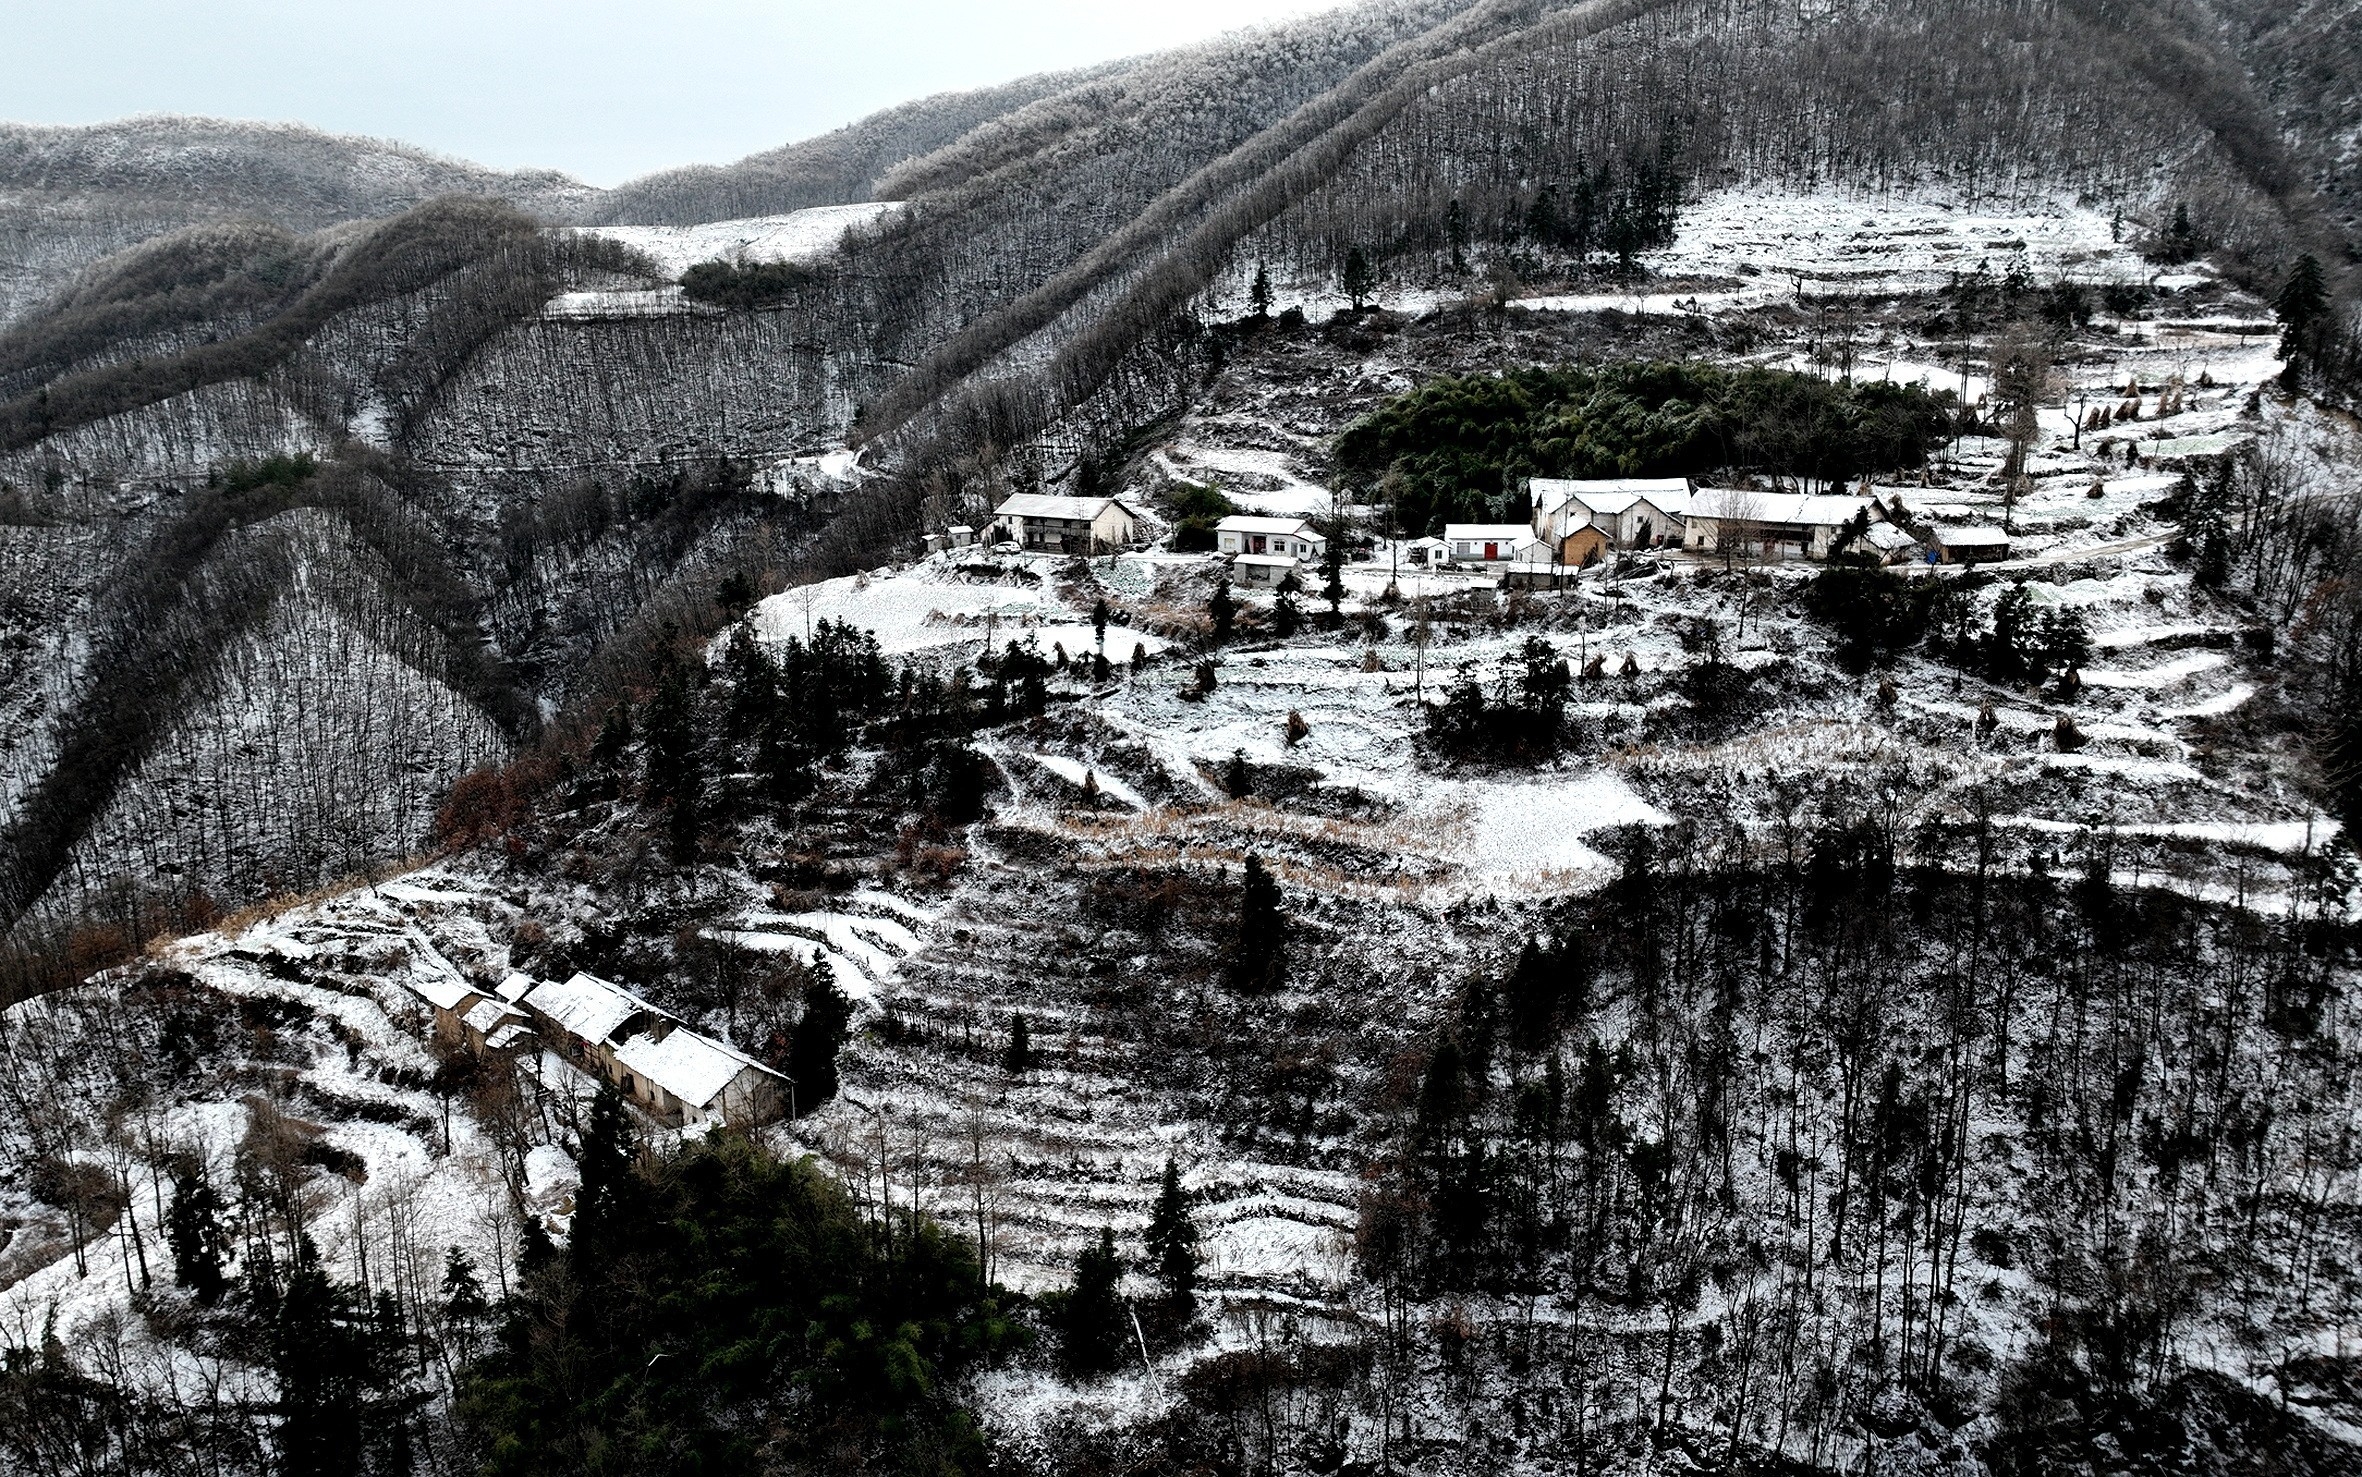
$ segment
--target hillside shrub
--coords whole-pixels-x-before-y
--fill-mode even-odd
[[[818,280],[818,274],[806,266],[785,262],[734,263],[719,259],[692,265],[680,278],[685,295],[692,300],[724,308],[751,309],[781,302]]]

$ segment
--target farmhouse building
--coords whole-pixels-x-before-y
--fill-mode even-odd
[[[1234,514],[1223,518],[1215,526],[1218,552],[1226,554],[1284,555],[1299,559],[1319,559],[1325,551],[1327,540],[1307,519]]]
[[[1450,524],[1445,528],[1444,537],[1449,559],[1455,563],[1486,565],[1503,565],[1516,558],[1520,550],[1538,542],[1532,526],[1525,524]]]
[[[1749,489],[1697,489],[1687,514],[1685,545],[1691,552],[1775,561],[1792,558],[1823,560],[1844,549],[1870,524],[1888,520],[1883,505],[1870,496],[1763,492]]]
[[[1681,546],[1692,494],[1690,480],[1678,477],[1589,480],[1534,478],[1528,481],[1535,534],[1560,551],[1559,562],[1580,566],[1598,550]],[[1593,529],[1599,537],[1578,537]]]
[[[1274,553],[1250,553],[1238,555],[1232,562],[1232,569],[1237,583],[1243,587],[1276,588],[1297,572],[1298,562],[1294,555]]]
[[[1090,555],[1129,545],[1137,540],[1138,514],[1120,499],[1112,497],[1077,497],[1042,494],[1015,494],[1004,500],[993,514],[1005,537],[1030,552]]]
[[[1944,564],[1968,564],[2008,560],[2011,556],[2011,538],[2005,530],[1988,525],[1937,529],[1933,542]]]
[[[546,1039],[580,1069],[610,1081],[649,1114],[677,1128],[715,1122],[743,1125],[773,1121],[790,1109],[790,1080],[730,1047],[688,1029],[674,1017],[618,985],[580,972],[565,981],[538,983],[522,997],[523,1009],[541,1026]]]

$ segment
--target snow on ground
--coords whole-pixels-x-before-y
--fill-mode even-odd
[[[1604,829],[1633,824],[1663,825],[1671,818],[1641,799],[1619,775],[1602,770],[1571,774],[1563,782],[1466,784],[1458,792],[1466,805],[1469,863],[1483,879],[1508,888],[1520,881],[1589,872],[1609,866],[1608,859],[1584,843],[1583,837]],[[1452,799],[1441,798],[1439,813],[1451,814]]]
[[[2234,821],[2143,823],[2100,827],[2043,817],[2017,815],[1995,818],[1997,826],[2065,835],[2081,835],[2103,832],[2122,836],[2168,838],[2204,841],[2286,855],[2316,855],[2333,843],[2341,828],[2333,818],[2317,817],[2299,821],[2267,822]]]
[[[650,317],[697,311],[717,311],[690,302],[679,285],[673,284],[653,288],[573,291],[559,294],[544,305],[542,316],[553,319],[585,320]]]
[[[708,936],[764,952],[789,954],[805,964],[825,960],[842,991],[857,1003],[875,1003],[881,986],[895,980],[905,960],[925,947],[920,933],[902,919],[879,910],[854,913],[833,911],[751,912],[742,916],[733,927],[706,930]],[[878,895],[855,894],[855,907]]]
[[[997,649],[1031,637],[1046,657],[1062,645],[1070,658],[1088,657],[1096,641],[1086,602],[1080,609],[1059,592],[1053,576],[1064,559],[1036,556],[993,559],[963,549],[901,570],[878,570],[803,586],[763,600],[754,611],[756,635],[769,643],[804,638],[823,621],[848,622],[876,633],[882,652],[895,657],[953,648]],[[1146,631],[1112,623],[1107,629],[1106,652],[1111,663],[1128,663],[1136,645],[1154,656],[1169,648],[1169,641]]]
[[[2143,690],[2153,690],[2176,684],[2195,674],[2218,669],[2228,664],[2229,657],[2213,652],[2200,652],[2186,655],[2143,670],[2088,668],[2081,673],[2084,684],[2091,687]]]
[[[1098,793],[1135,810],[1145,810],[1148,804],[1136,791],[1113,776],[1101,774],[1091,766],[1064,756],[1040,753],[1033,753],[1025,756],[1080,791],[1088,783],[1096,786]]]
[[[1783,279],[1792,296],[1799,278],[1809,292],[1931,290],[1983,270],[1997,277],[2019,262],[2042,284],[2064,277],[2087,282],[2146,282],[2153,273],[2128,242],[2115,239],[2109,215],[2073,205],[2038,213],[1994,213],[1915,191],[1872,196],[1833,188],[1805,191],[1747,187],[1716,191],[1682,209],[1673,246],[1643,258],[1648,270],[1665,277],[1705,277],[1758,274]]]
[[[1192,442],[1178,442],[1152,453],[1151,463],[1178,481],[1217,483],[1227,498],[1244,512],[1277,516],[1326,517],[1332,510],[1334,496],[1330,488],[1303,478],[1289,454],[1269,450],[1211,446]]]
[[[900,202],[868,202],[815,207],[779,215],[721,221],[689,226],[601,226],[576,228],[583,233],[617,241],[647,254],[667,276],[676,277],[698,262],[720,259],[742,262],[815,262],[834,254],[847,230],[874,222],[903,208]]]

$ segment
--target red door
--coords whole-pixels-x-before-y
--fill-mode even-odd
[[[1484,557],[1487,561],[1492,561],[1498,558],[1497,544],[1493,542],[1486,542]]]

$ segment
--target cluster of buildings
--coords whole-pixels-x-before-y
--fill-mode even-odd
[[[609,1081],[648,1115],[676,1129],[711,1124],[747,1126],[778,1120],[793,1109],[791,1080],[727,1044],[693,1031],[676,1017],[620,985],[580,972],[563,981],[537,981],[515,972],[496,987],[480,987],[451,972],[412,973],[404,982],[429,1007],[435,1035],[450,1045],[481,1054],[513,1057],[532,1049],[554,1051],[583,1073]]]
[[[1618,551],[1666,549],[1749,560],[1823,560],[1850,552],[1885,564],[1924,558],[1929,563],[1963,564],[2010,558],[2007,532],[1988,526],[1913,530],[1899,499],[1860,493],[1811,493],[1699,487],[1686,477],[1577,480],[1533,477],[1527,484],[1530,518],[1522,523],[1447,525],[1441,541],[1423,540],[1413,554],[1457,566],[1500,570],[1511,584],[1555,581]],[[1025,551],[1085,555],[1111,552],[1140,543],[1143,517],[1122,498],[1017,494],[996,508],[984,541],[1013,544]],[[1307,517],[1232,514],[1215,525],[1217,552],[1228,561],[1236,584],[1274,588],[1325,556],[1329,536]]]
[[[1625,550],[1684,549],[1694,554],[1766,560],[1824,560],[1849,551],[1886,564],[1922,556],[1932,563],[1969,563],[2009,558],[2008,535],[1991,527],[1936,529],[1924,540],[1905,525],[1900,499],[1885,501],[1869,494],[1817,494],[1697,487],[1688,478],[1532,479],[1528,482],[1530,521],[1522,524],[1448,524],[1437,555],[1455,565],[1501,568],[1513,583],[1556,578]]]

